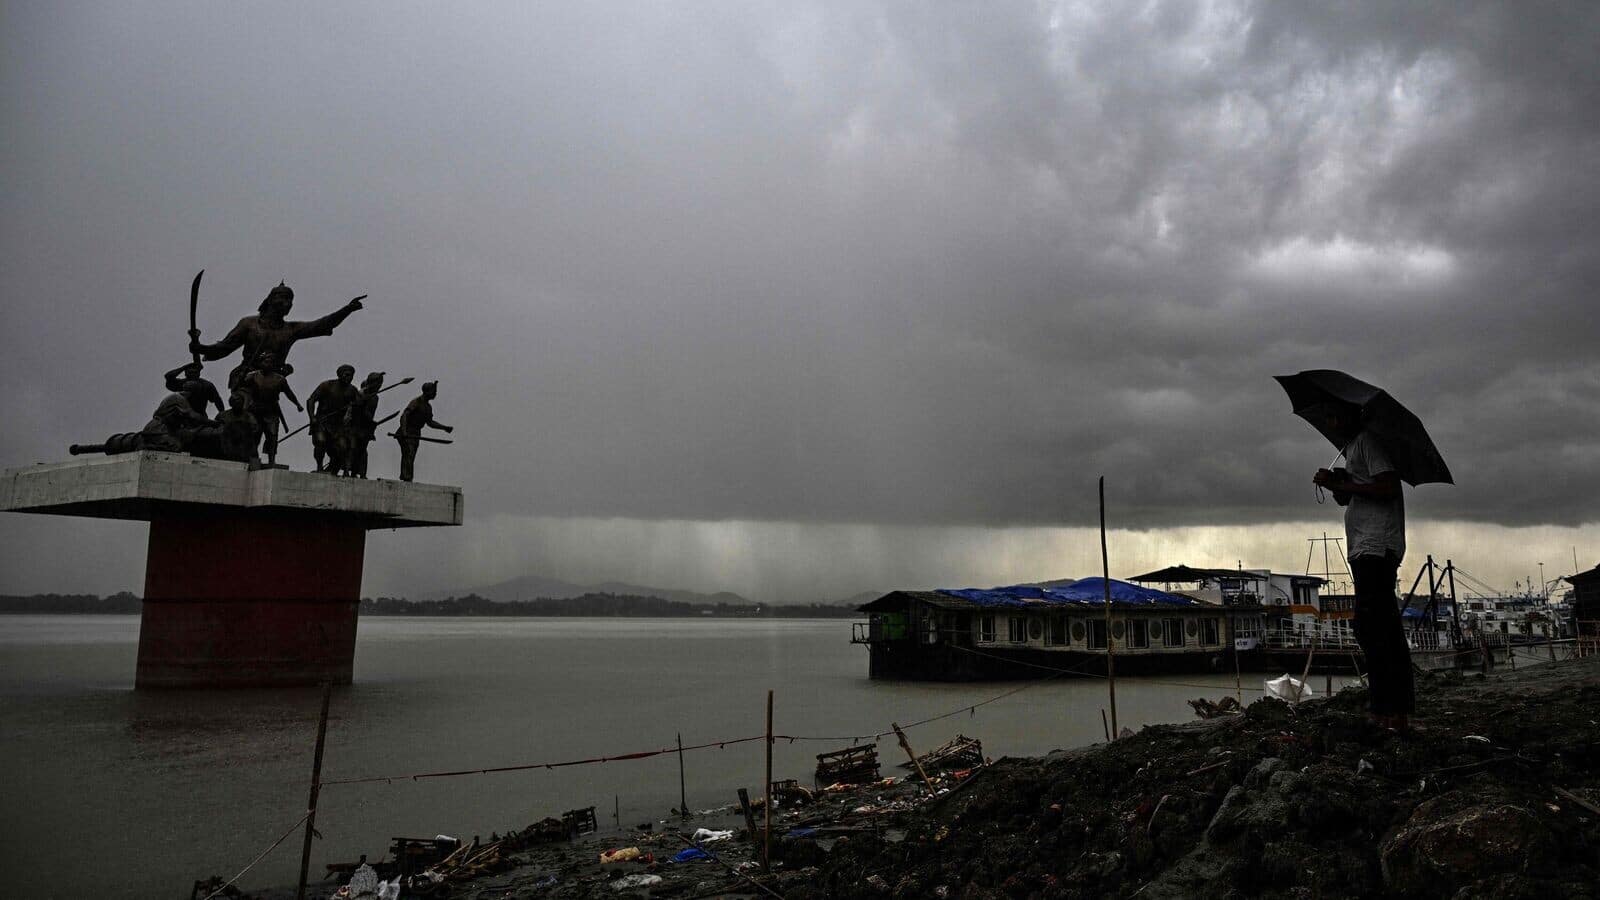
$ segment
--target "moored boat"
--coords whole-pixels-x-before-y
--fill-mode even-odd
[[[1231,637],[1240,618],[1260,617],[1258,607],[1223,607],[1192,597],[1114,580],[1110,582],[1110,616],[1106,608],[1106,581],[1094,577],[1055,587],[1020,585],[999,588],[892,592],[858,608],[870,621],[856,624],[852,641],[868,646],[870,677],[952,681],[1106,674],[1109,642],[1117,675],[1230,671],[1239,652]]]

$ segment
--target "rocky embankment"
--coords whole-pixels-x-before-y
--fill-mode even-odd
[[[1179,726],[1153,726],[1123,741],[1040,758],[999,760],[971,787],[920,806],[902,817],[905,839],[891,843],[865,834],[836,844],[812,877],[785,890],[788,898],[1352,897],[1505,898],[1600,897],[1600,658],[1592,657],[1492,676],[1447,674],[1419,678],[1417,730],[1404,736],[1374,726],[1364,716],[1365,692],[1356,688],[1294,709],[1275,700],[1257,700],[1240,715]]]
[[[1296,706],[1261,699],[1237,714],[1181,725],[1154,726],[1116,742],[1027,759],[1002,759],[982,769],[939,776],[931,797],[914,775],[818,795],[812,801],[774,809],[774,871],[764,876],[736,808],[504,852],[481,875],[462,872],[418,895],[484,900],[507,898],[716,897],[853,898],[1146,898],[1247,897],[1600,898],[1600,657],[1522,667],[1518,672],[1419,676],[1417,731],[1402,735],[1377,727],[1366,718],[1363,689]],[[674,862],[698,827],[732,830],[697,859]],[[621,864],[601,864],[599,854],[622,849],[633,855]],[[313,887],[312,897],[337,895],[337,881]],[[288,898],[292,889],[254,896]]]

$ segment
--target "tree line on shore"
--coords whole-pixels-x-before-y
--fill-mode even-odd
[[[749,605],[692,603],[649,596],[587,593],[569,598],[539,598],[523,601],[498,602],[475,594],[438,600],[418,601],[387,597],[363,598],[360,607],[361,614],[412,616],[485,616],[552,617],[565,616],[799,618],[830,618],[853,617],[857,615],[852,607],[822,604]]]
[[[852,607],[826,604],[742,605],[719,603],[698,604],[646,596],[589,593],[569,598],[540,598],[523,601],[499,602],[474,594],[437,600],[410,600],[390,597],[362,598],[359,608],[360,614],[396,616],[629,617],[826,618],[852,618],[857,615]],[[140,614],[143,602],[139,596],[125,590],[105,597],[89,594],[0,595],[0,614]]]
[[[139,596],[127,591],[123,591],[104,597],[91,594],[59,594],[53,593],[22,596],[10,595],[0,595],[0,613],[31,614],[136,614],[141,611],[142,601]]]

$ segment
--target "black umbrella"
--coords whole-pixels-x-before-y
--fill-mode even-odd
[[[1448,468],[1419,419],[1382,389],[1335,370],[1307,370],[1294,375],[1274,376],[1291,398],[1294,413],[1306,419],[1336,447],[1343,450],[1345,439],[1326,430],[1325,414],[1332,409],[1343,410],[1373,434],[1396,467],[1399,477],[1413,486],[1428,483],[1454,483]]]

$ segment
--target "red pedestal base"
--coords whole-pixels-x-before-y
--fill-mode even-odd
[[[154,518],[150,525],[145,592],[136,675],[136,688],[283,686],[351,682],[366,530],[358,523],[331,521],[314,513],[293,515],[243,509],[206,511]]]

